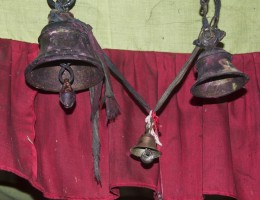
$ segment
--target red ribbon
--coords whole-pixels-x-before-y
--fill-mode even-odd
[[[154,130],[157,132],[159,132],[159,118],[153,110],[152,112],[153,126]]]

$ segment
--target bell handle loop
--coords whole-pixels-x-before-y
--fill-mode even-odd
[[[76,1],[77,0],[66,0],[68,2],[65,2],[65,0],[62,1],[63,0],[57,0],[57,2],[55,2],[52,0],[47,0],[47,2],[50,8],[52,9],[56,9],[58,7],[57,4],[59,4],[62,9],[65,10],[71,10],[73,7]]]
[[[59,77],[58,77],[60,82],[63,84],[64,84],[64,78],[63,80],[62,76],[66,69],[69,73],[70,75],[69,83],[72,84],[74,81],[74,74],[72,68],[70,67],[71,63],[66,63],[68,64],[63,63],[59,65],[61,66],[61,68],[59,72]]]

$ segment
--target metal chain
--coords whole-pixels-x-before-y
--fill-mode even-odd
[[[203,17],[202,20],[203,28],[205,29],[211,27],[217,28],[217,26],[219,18],[220,13],[221,1],[219,0],[214,0],[215,4],[215,11],[214,15],[211,20],[209,24],[207,17],[206,16],[208,12],[208,8],[209,0],[200,0],[201,7],[200,12],[201,16]]]
[[[209,27],[209,24],[206,16],[208,12],[208,8],[209,0],[200,0],[200,1],[201,6],[200,13],[202,17],[203,30],[204,29],[205,29]]]

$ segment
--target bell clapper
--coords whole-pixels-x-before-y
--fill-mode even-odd
[[[60,91],[60,101],[62,105],[66,108],[71,108],[75,104],[76,98],[76,94],[73,89],[69,81],[69,79],[64,79],[64,82],[62,87]]]
[[[59,74],[59,80],[63,85],[60,91],[60,101],[65,108],[72,108],[75,103],[76,99],[76,95],[72,87],[72,84],[74,80],[74,75],[73,71],[70,66],[71,65],[70,63],[64,64],[66,63],[62,63],[61,65],[60,63],[61,68]],[[63,78],[64,72],[67,71],[68,71],[70,76],[68,79],[67,77]]]
[[[155,158],[154,154],[153,153],[149,148],[145,148],[144,152],[142,153],[140,159],[142,162],[142,163],[147,164],[148,164],[152,163]]]

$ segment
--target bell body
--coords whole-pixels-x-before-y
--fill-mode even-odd
[[[231,58],[231,54],[230,54],[222,49],[215,48],[212,50],[207,50],[201,53],[196,64],[198,76],[196,83],[192,86],[191,91],[192,94],[197,97],[208,98],[216,98],[228,95],[242,88],[247,82],[249,80],[248,76],[238,70],[232,65]]]
[[[44,27],[39,38],[40,52],[37,58],[26,68],[25,73],[26,80],[29,85],[38,89],[51,92],[60,92],[63,83],[59,80],[71,79],[73,77],[71,81],[72,86],[75,91],[84,90],[97,84],[103,80],[104,74],[101,67],[101,63],[89,42],[85,29],[80,25],[83,23],[78,20],[74,20],[70,21],[63,21],[53,22]],[[63,70],[63,72],[60,76],[61,64],[65,64],[70,63],[70,70]],[[90,25],[89,28],[91,30]]]
[[[157,150],[156,145],[155,139],[154,138],[151,134],[147,133],[141,136],[137,144],[137,145],[130,149],[131,154],[141,159],[142,162],[146,164],[153,162],[153,160],[161,156],[161,152]]]

